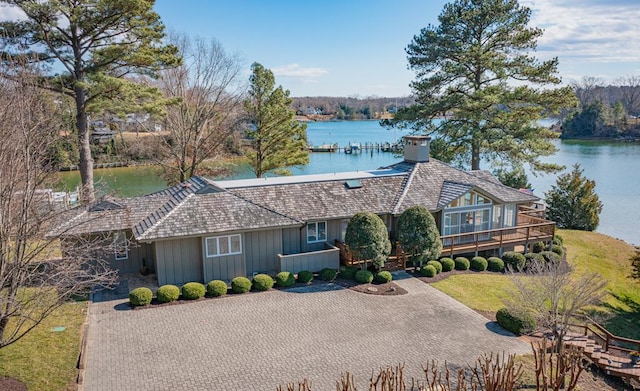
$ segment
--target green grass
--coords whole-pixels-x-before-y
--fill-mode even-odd
[[[599,322],[614,334],[625,337],[640,340],[640,307],[640,282],[630,278],[631,268],[629,259],[634,253],[634,248],[622,241],[598,233],[579,231],[561,230],[567,252],[567,260],[575,269],[577,273],[596,272],[608,281],[608,290],[610,294],[602,305],[596,309]],[[464,274],[452,276],[431,285],[477,311],[494,312],[503,306],[503,300],[513,285],[508,276],[496,274]]]
[[[58,390],[73,389],[69,386],[74,383],[77,375],[76,368],[80,343],[81,330],[86,314],[87,302],[72,302],[64,305],[58,309],[27,335],[19,341],[0,350],[0,376],[14,377],[26,384],[29,390]],[[67,328],[60,332],[53,332],[51,328],[61,326]]]

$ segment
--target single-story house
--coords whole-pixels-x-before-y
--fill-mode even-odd
[[[108,257],[112,267],[124,272],[137,272],[144,264],[156,273],[159,284],[181,284],[191,281],[207,282],[214,279],[229,280],[237,276],[251,276],[256,273],[306,270],[317,271],[325,267],[338,268],[340,260],[339,249],[333,244],[343,239],[349,219],[357,212],[368,211],[378,214],[387,225],[390,235],[394,237],[397,218],[406,209],[415,205],[424,205],[432,212],[442,235],[445,255],[454,255],[492,251],[499,252],[540,241],[552,241],[556,224],[544,220],[536,210],[526,208],[540,198],[503,185],[487,171],[463,171],[429,157],[430,138],[422,136],[406,136],[404,143],[404,160],[389,167],[368,171],[222,181],[194,177],[180,184],[149,195],[131,198],[102,200],[82,210],[57,229],[66,236],[103,237],[110,241],[110,250],[95,256]]]

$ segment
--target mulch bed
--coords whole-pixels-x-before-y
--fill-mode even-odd
[[[10,377],[0,377],[0,390],[7,391],[27,391],[27,385],[22,382],[14,378]]]
[[[356,282],[356,281],[337,278],[334,282],[336,284],[359,293],[384,296],[392,296],[403,295],[408,293],[405,289],[392,282],[381,284],[372,283],[362,284]]]

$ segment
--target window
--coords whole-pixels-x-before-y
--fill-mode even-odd
[[[489,230],[490,222],[491,208],[483,208],[481,209],[474,209],[462,211],[446,212],[444,214],[443,235],[471,234],[456,238],[454,243],[466,242],[475,240],[476,236],[473,232]],[[489,238],[489,233],[479,234],[478,239],[485,240]],[[444,244],[447,246],[450,242]]]
[[[511,227],[515,226],[516,209],[516,205],[514,204],[505,204],[505,208],[504,209],[505,213],[504,218],[504,227]]]
[[[466,207],[476,205],[492,204],[491,200],[473,191],[471,191],[452,201],[446,208]]]
[[[496,205],[493,207],[492,228],[494,229],[501,228],[502,226],[502,206],[500,205]]]
[[[240,254],[242,252],[241,241],[241,235],[239,234],[225,236],[211,237],[205,239],[206,255],[208,257],[216,257],[220,256]]]
[[[326,222],[313,222],[307,224],[307,243],[323,242],[327,240]]]
[[[128,245],[126,235],[124,232],[117,232],[115,235],[113,244],[114,246],[115,260],[124,260],[128,259]]]

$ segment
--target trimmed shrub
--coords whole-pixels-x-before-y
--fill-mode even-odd
[[[551,251],[559,255],[560,256],[562,256],[564,251],[562,245],[554,245],[556,244],[552,245],[552,249]]]
[[[337,269],[325,268],[319,272],[318,276],[321,280],[328,281],[334,281],[337,276]]]
[[[438,273],[433,265],[426,265],[420,269],[420,272],[423,276],[428,277],[433,277]]]
[[[544,242],[535,242],[532,247],[532,251],[535,253],[539,253],[546,250],[547,246]]]
[[[297,278],[297,282],[303,283],[306,284],[310,282],[314,279],[314,275],[312,272],[304,270],[299,272]]]
[[[207,285],[207,291],[208,295],[215,297],[226,295],[228,289],[227,285],[224,281],[220,280],[212,280],[214,281],[210,281]]]
[[[163,285],[157,289],[156,295],[158,302],[163,303],[167,303],[172,302],[178,300],[180,293],[180,288],[174,285]]]
[[[512,332],[517,335],[520,335],[528,333],[534,330],[536,326],[535,320],[529,314],[513,314],[506,308],[502,308],[496,312],[496,319],[499,325],[505,329]]]
[[[455,269],[455,263],[453,259],[448,257],[444,257],[446,258],[442,258],[438,261],[441,263],[443,272],[447,272],[451,271]]]
[[[553,244],[562,245],[563,245],[564,241],[563,237],[561,235],[557,234],[556,233],[553,240]]]
[[[255,289],[259,291],[266,291],[272,288],[274,284],[273,280],[269,275],[265,274],[258,274],[254,276],[252,280],[252,284]]]
[[[340,274],[339,272],[340,277],[346,279],[350,280],[354,279],[356,273],[359,269],[357,267],[351,266],[341,266],[340,269]]]
[[[206,290],[205,286],[203,284],[196,282],[188,282],[182,286],[182,295],[184,299],[189,300],[195,300],[204,297]]]
[[[475,271],[484,271],[486,270],[488,266],[488,262],[486,258],[479,256],[475,256],[477,257],[473,257],[470,263],[470,268]]]
[[[280,287],[289,287],[294,285],[295,283],[295,279],[293,274],[284,270],[276,275],[276,280],[275,278],[276,284]]]
[[[526,261],[525,265],[527,265],[532,261],[538,261],[543,262],[545,261],[544,256],[539,253],[527,253],[525,254],[524,254]]]
[[[458,257],[454,259],[455,267],[456,270],[468,270],[470,266],[470,264],[469,260],[465,257]]]
[[[383,284],[383,283],[387,283],[392,281],[392,276],[390,272],[388,271],[382,271],[378,273],[377,272],[376,278],[375,278],[377,282]]]
[[[148,288],[144,287],[140,287],[131,291],[129,295],[130,303],[133,306],[145,306],[151,303],[153,296],[153,292]]]
[[[550,251],[544,251],[539,254],[544,258],[547,263],[558,263],[562,260],[561,256],[554,252]]]
[[[439,261],[435,260],[431,260],[427,262],[426,265],[432,265],[436,270],[436,274],[439,274],[441,271],[442,273],[443,268],[442,264]]]
[[[231,288],[234,293],[242,294],[250,291],[252,286],[251,282],[248,278],[240,276],[241,277],[235,277],[231,282]]]
[[[373,280],[373,275],[370,271],[366,270],[358,270],[355,274],[355,281],[359,283],[371,283]]]
[[[497,257],[491,257],[487,259],[487,268],[489,271],[498,272],[503,272],[504,270],[504,263],[502,259]]]
[[[506,267],[510,267],[514,271],[521,271],[524,267],[526,263],[526,259],[524,255],[520,253],[512,251],[508,251],[503,254],[502,259]]]

